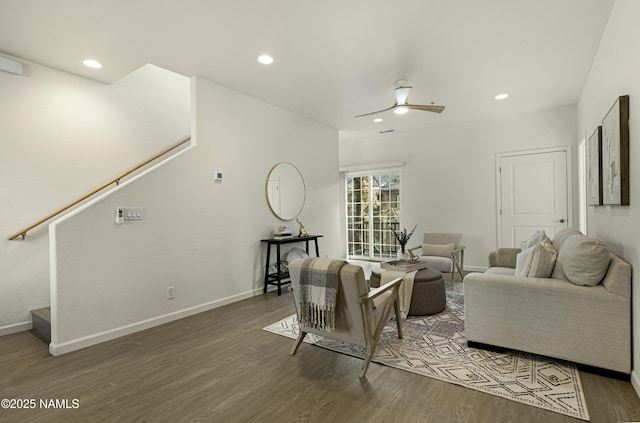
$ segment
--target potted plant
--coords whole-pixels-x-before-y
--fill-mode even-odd
[[[395,234],[396,239],[400,246],[400,250],[398,253],[398,259],[406,259],[406,253],[405,249],[407,243],[413,234],[417,226],[417,223],[409,233],[405,227],[401,231],[397,231],[392,228],[389,229]]]

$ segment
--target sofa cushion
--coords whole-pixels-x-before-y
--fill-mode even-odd
[[[556,264],[552,274],[552,278],[567,280],[575,284],[580,285],[594,286],[600,283],[607,271],[610,260],[610,253],[602,241],[596,238],[586,236],[579,234],[573,234],[564,239],[559,249]]]
[[[515,268],[509,267],[489,267],[484,273],[488,274],[499,275],[511,276],[515,276]]]
[[[557,232],[553,238],[553,244],[556,250],[559,251],[562,245],[566,239],[573,235],[583,235],[580,231],[574,228],[568,227],[564,228]]]
[[[422,244],[422,251],[421,255],[428,256],[451,257],[451,252],[455,249],[455,244],[451,243],[452,244]]]
[[[520,247],[523,252],[528,249],[534,246],[545,239],[546,235],[544,230],[538,230],[528,239],[522,242]]]
[[[552,274],[556,260],[557,253],[550,240],[545,237],[545,240],[518,254],[516,264],[516,269],[515,274],[518,276],[544,278],[548,278]]]

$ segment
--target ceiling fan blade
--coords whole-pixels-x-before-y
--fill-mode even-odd
[[[402,105],[406,104],[406,100],[412,88],[411,86],[400,86],[395,89],[396,103],[398,105]]]
[[[397,105],[398,104],[394,104],[394,105],[388,108],[381,110],[373,112],[363,114],[355,116],[356,118],[359,117],[367,116],[384,112],[390,110],[394,109]]]
[[[445,106],[431,105],[418,105],[406,104],[409,109],[416,110],[428,111],[430,112],[441,113],[445,110]]]
[[[358,117],[368,116],[388,111],[397,108],[396,112],[400,113],[403,108],[402,112],[405,112],[410,109],[441,113],[445,108],[444,106],[430,105],[415,105],[407,103],[406,101],[412,88],[411,86],[403,85],[399,85],[395,90],[396,103],[390,107],[377,111],[355,116]],[[398,84],[406,83],[406,81],[401,82],[397,81]]]

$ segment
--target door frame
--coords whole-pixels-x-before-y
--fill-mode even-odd
[[[573,149],[571,145],[538,149],[514,151],[512,152],[496,153],[495,173],[496,191],[496,222],[497,226],[496,235],[496,242],[497,248],[501,248],[502,236],[502,201],[501,178],[501,172],[500,168],[502,159],[507,157],[520,156],[544,153],[565,152],[566,161],[567,183],[567,211],[568,227],[576,227],[573,223],[575,217],[573,213],[573,193],[574,189],[573,185]]]

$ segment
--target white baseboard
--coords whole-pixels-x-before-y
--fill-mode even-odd
[[[21,322],[10,325],[0,327],[0,336],[7,335],[32,329],[32,321],[24,321],[26,322]]]
[[[270,284],[267,290],[267,293],[275,293],[277,296],[277,286],[272,286]],[[288,290],[290,285],[288,282],[286,285],[282,285],[281,288],[281,292],[283,293],[288,292]],[[258,290],[260,291],[255,293],[255,295],[262,294],[263,294],[263,287]]]
[[[49,348],[50,354],[57,356],[104,342],[157,326],[213,309],[258,295],[262,293],[262,288],[260,288],[213,301],[145,320],[91,335],[60,343],[50,343]]]
[[[633,387],[634,387],[636,393],[640,398],[640,377],[639,377],[637,372],[633,371],[632,370],[631,377],[631,382]]]

